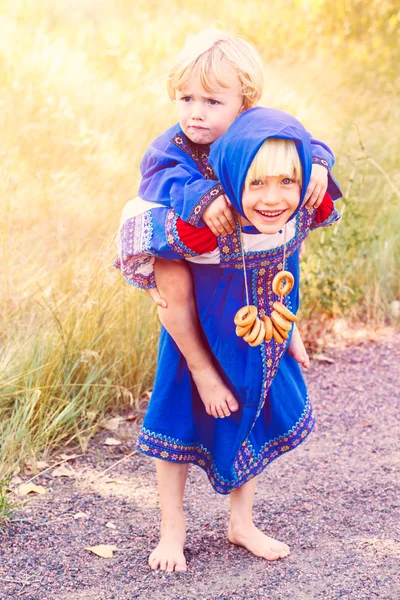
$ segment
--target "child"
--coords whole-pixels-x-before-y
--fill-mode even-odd
[[[217,237],[206,227],[197,229],[184,222],[173,209],[144,202],[140,200],[139,224],[127,214],[123,218],[120,243],[124,263],[142,263],[137,272],[140,277],[151,277],[151,264],[142,262],[145,257],[187,258],[190,267],[200,323],[204,334],[204,343],[216,369],[238,405],[238,409],[227,418],[214,420],[204,409],[197,388],[192,383],[187,363],[172,338],[164,328],[161,333],[156,377],[153,392],[138,442],[138,450],[156,459],[162,517],[160,542],[149,558],[150,568],[171,571],[187,571],[183,550],[186,534],[183,498],[189,462],[205,470],[214,489],[221,494],[230,494],[231,510],[228,537],[232,543],[243,546],[257,556],[273,561],[288,556],[289,546],[263,534],[252,522],[252,510],[256,477],[271,461],[300,444],[312,430],[315,421],[299,365],[287,352],[291,337],[262,342],[255,348],[235,334],[234,317],[245,304],[255,305],[260,319],[272,314],[273,303],[280,300],[294,315],[299,307],[299,247],[310,229],[331,224],[339,217],[328,194],[318,209],[304,207],[304,198],[311,174],[312,152],[309,135],[297,120],[282,111],[258,107],[243,112],[211,148],[210,161],[234,210],[236,227],[232,234]],[[294,288],[281,299],[272,288],[275,276],[284,269],[294,276]],[[145,242],[138,246],[134,231],[138,224],[147,233]]]
[[[229,202],[208,161],[210,145],[221,136],[241,113],[256,105],[262,94],[263,70],[260,58],[252,46],[240,38],[234,38],[218,30],[205,30],[190,40],[183,49],[169,75],[168,91],[171,98],[176,101],[179,123],[155,140],[150,146],[141,163],[142,180],[138,194],[143,199],[173,208],[184,221],[197,227],[208,226],[215,235],[231,234],[234,228],[234,221]],[[210,359],[200,331],[189,269],[185,261],[173,261],[156,257],[151,277],[141,277],[137,271],[137,262],[134,266],[123,261],[117,261],[129,283],[147,290],[159,306],[160,320],[176,342],[186,360],[207,412],[216,417],[228,416],[239,407]],[[312,174],[305,198],[308,206],[319,206],[329,183],[329,192],[334,199],[338,196],[338,188],[329,170],[333,165],[334,160],[329,148],[313,140],[313,161]],[[300,363],[307,368],[309,360],[297,330],[289,350]],[[140,209],[140,201],[134,200],[131,207],[132,219]]]

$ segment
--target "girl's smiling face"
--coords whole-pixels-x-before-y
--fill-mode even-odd
[[[263,234],[273,234],[278,233],[295,212],[299,205],[301,196],[302,174],[302,168],[295,142],[287,139],[269,138],[262,145],[257,152],[247,172],[242,195],[242,208],[244,216]]]
[[[246,182],[242,197],[242,205],[244,214],[247,220],[253,225],[262,233],[267,234],[274,234],[280,231],[296,210],[300,202],[301,188],[299,181],[297,181],[294,174],[289,175],[266,176],[262,179],[253,179]]]

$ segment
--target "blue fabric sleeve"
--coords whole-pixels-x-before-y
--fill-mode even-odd
[[[194,162],[184,156],[174,155],[174,151],[169,152],[150,147],[144,156],[140,166],[142,179],[139,190],[140,197],[147,201],[154,202],[173,208],[178,215],[185,221],[195,226],[203,226],[201,219],[204,209],[223,192],[221,184],[214,180],[205,178],[196,167]]]
[[[322,160],[314,161],[313,159],[313,163],[323,164],[328,170],[328,186],[327,191],[334,201],[342,196],[342,194],[339,185],[333,176],[331,172],[335,162],[335,158],[332,152],[328,146],[319,140],[315,140],[309,133],[312,147],[312,156],[314,160],[314,156],[315,157]]]

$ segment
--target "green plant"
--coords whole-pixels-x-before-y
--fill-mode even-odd
[[[9,485],[11,477],[10,475],[0,479],[0,529],[2,528],[2,524],[5,524],[9,518],[13,515],[15,511],[19,508],[20,504],[12,499],[11,493],[9,491]]]

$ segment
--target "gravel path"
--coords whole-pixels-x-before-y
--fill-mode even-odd
[[[147,600],[268,600],[399,599],[400,586],[396,578],[399,572],[400,543],[396,515],[399,454],[396,447],[399,437],[398,415],[400,379],[400,340],[398,336],[381,344],[372,343],[329,353],[334,362],[315,362],[306,376],[318,421],[314,432],[306,443],[273,463],[260,477],[256,501],[256,522],[269,534],[289,543],[292,553],[288,559],[271,564],[253,557],[243,549],[234,547],[225,539],[229,499],[214,494],[201,470],[192,467],[187,490],[186,504],[189,527],[187,547],[188,574],[151,573],[146,565],[147,556],[157,541],[158,519],[156,482],[152,461],[135,454],[104,475],[104,470],[133,450],[136,423],[126,422],[114,433],[102,431],[91,444],[87,454],[72,461],[71,477],[53,477],[50,470],[34,481],[47,487],[48,494],[37,496],[17,514],[2,535],[0,550],[0,598],[10,600],[129,600],[136,598]],[[112,559],[101,559],[83,548],[97,544],[111,544],[119,548]],[[120,446],[104,446],[104,439],[109,435],[122,441]],[[72,518],[79,511],[89,515],[80,519]],[[111,521],[116,529],[105,526]]]

